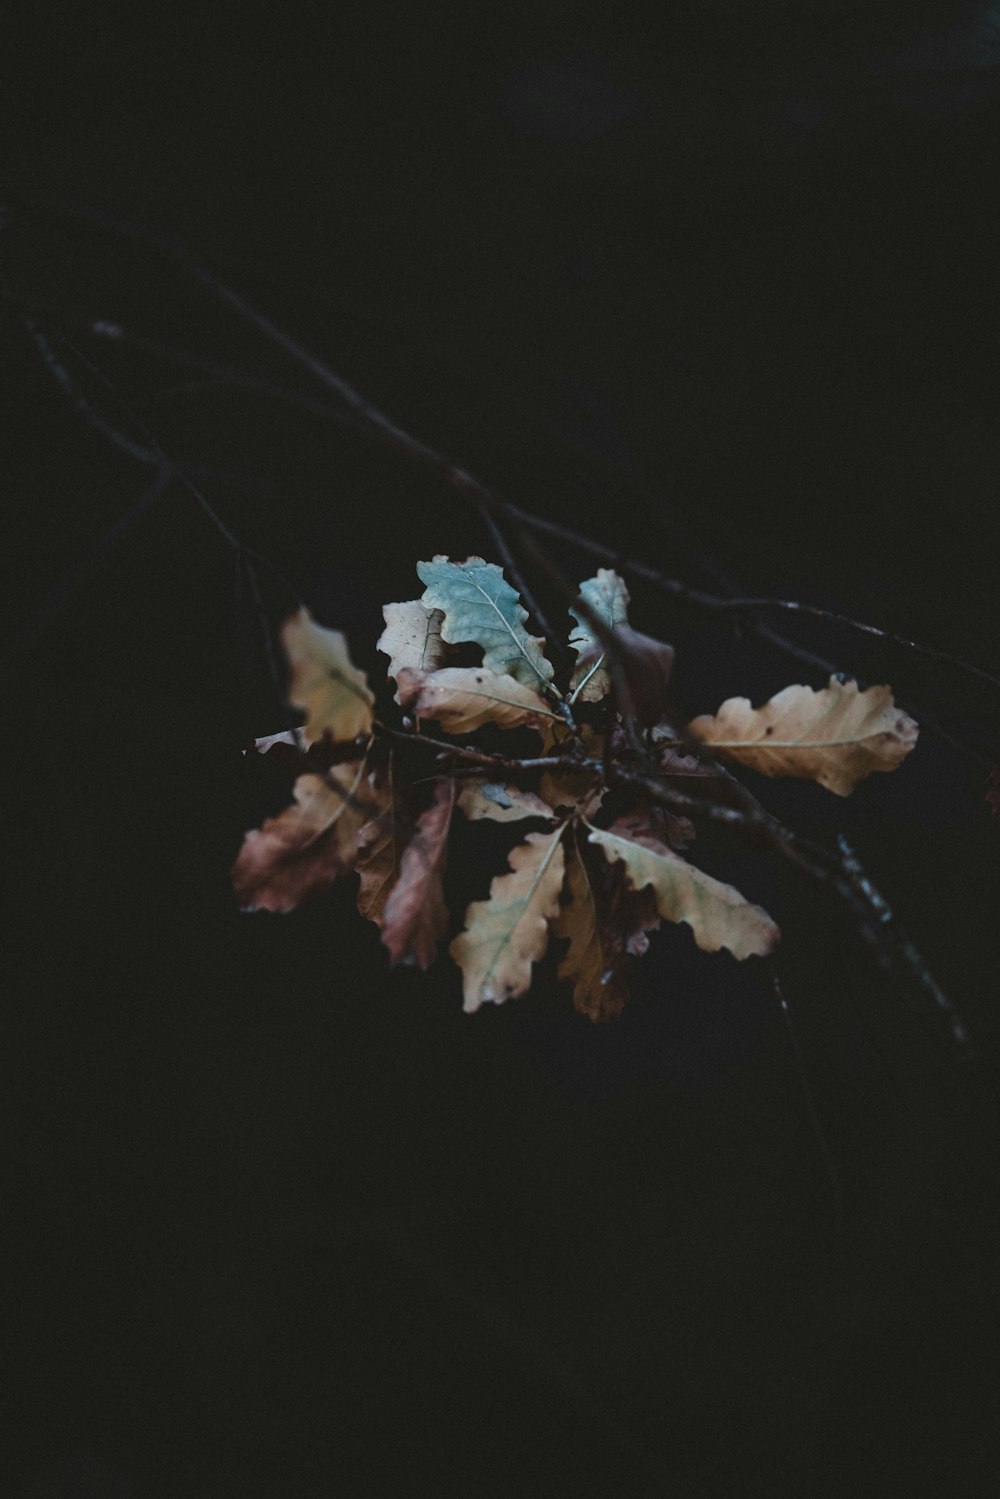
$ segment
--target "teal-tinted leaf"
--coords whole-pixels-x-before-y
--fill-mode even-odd
[[[569,643],[579,654],[570,682],[572,696],[587,702],[601,701],[611,690],[611,680],[602,643],[595,633],[592,624],[575,609],[569,610],[578,623],[569,636]],[[582,598],[611,631],[627,624],[627,608],[629,596],[624,580],[613,570],[601,568],[594,577],[581,584],[580,593]]]
[[[484,651],[483,664],[490,670],[510,676],[537,689],[547,687],[553,676],[553,668],[543,654],[544,640],[528,635],[524,627],[527,615],[515,590],[505,580],[500,567],[474,556],[459,564],[437,555],[432,561],[417,563],[418,575],[427,586],[421,601],[426,608],[439,610],[445,615],[441,636],[447,644],[470,642],[479,645]]]

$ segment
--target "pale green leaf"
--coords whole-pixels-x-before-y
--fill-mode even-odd
[[[558,914],[564,867],[561,825],[549,834],[533,833],[508,856],[512,873],[494,878],[488,900],[471,903],[466,914],[466,928],[451,944],[450,953],[463,972],[464,1010],[473,1012],[486,1002],[498,1003],[524,994],[530,985],[532,965],[543,956],[547,946],[549,922]]]
[[[516,592],[504,578],[500,567],[475,556],[459,564],[443,556],[436,556],[432,561],[417,563],[418,574],[427,587],[421,601],[425,607],[441,610],[445,617],[441,635],[448,644],[470,642],[479,645],[484,651],[483,665],[490,670],[512,676],[522,683],[544,689],[553,677],[553,668],[543,654],[544,640],[528,635],[524,627],[527,615]]]
[[[595,702],[604,698],[611,690],[611,677],[607,666],[604,646],[589,620],[574,607],[570,611],[577,623],[569,638],[569,643],[578,654],[578,659],[570,680],[571,702],[578,698],[586,702]],[[627,624],[627,608],[629,596],[624,580],[613,570],[601,568],[594,577],[581,584],[580,595],[610,631]]]

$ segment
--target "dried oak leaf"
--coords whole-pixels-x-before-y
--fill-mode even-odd
[[[554,818],[552,807],[535,794],[515,786],[486,780],[471,779],[463,782],[458,801],[459,808],[470,821],[487,819],[499,822],[507,822],[539,817],[551,822]]]
[[[648,946],[646,931],[658,925],[660,918],[649,891],[633,892],[627,888],[624,879],[614,879],[614,866],[607,870],[608,879],[599,883],[573,835],[566,870],[566,900],[552,926],[553,935],[569,940],[569,948],[559,964],[558,976],[571,982],[575,1008],[596,1023],[617,1020],[628,998],[625,966],[627,954],[644,952]]]
[[[608,859],[622,861],[629,884],[635,891],[651,886],[659,913],[665,920],[690,924],[698,946],[707,952],[727,947],[738,959],[769,953],[779,940],[779,929],[764,910],[746,900],[736,889],[709,876],[686,861],[650,833],[640,831],[636,819],[626,819],[607,830],[591,829],[588,841],[600,847]]]
[[[493,878],[488,899],[470,904],[466,913],[466,928],[451,944],[450,953],[463,972],[464,1011],[471,1013],[487,1002],[498,1003],[524,994],[530,985],[532,964],[543,956],[547,946],[549,922],[558,915],[564,867],[561,826],[550,833],[532,833],[508,855],[512,873]]]
[[[434,960],[440,942],[446,933],[449,919],[443,891],[443,876],[446,864],[448,834],[456,796],[455,781],[450,778],[436,785],[434,803],[418,819],[416,833],[403,853],[398,878],[388,897],[382,917],[382,939],[393,963],[415,964],[425,971]]]
[[[399,700],[406,709],[419,717],[437,721],[446,732],[458,734],[472,731],[487,723],[494,723],[503,728],[530,726],[542,733],[545,726],[563,721],[533,688],[509,675],[494,672],[485,667],[452,667],[425,674],[402,667],[397,678]]]
[[[447,653],[440,631],[445,617],[440,610],[428,608],[419,600],[386,604],[382,610],[386,626],[377,643],[377,649],[390,657],[387,675],[396,680],[403,668],[419,672],[434,672],[445,665]],[[396,700],[401,701],[397,689]]]
[[[671,646],[624,625],[615,633],[622,651],[620,665],[623,681],[619,705],[624,714],[633,716],[643,725],[650,726],[658,722],[663,712],[666,690],[672,670],[674,651]]]
[[[357,905],[361,915],[381,926],[385,907],[392,889],[399,878],[404,849],[412,833],[412,825],[401,804],[395,786],[391,759],[384,781],[369,778],[370,798],[379,810],[359,829],[356,868],[360,878]]]
[[[305,608],[286,621],[282,631],[282,641],[292,672],[288,702],[306,712],[305,737],[310,745],[327,734],[335,741],[348,741],[371,731],[373,697],[364,674],[350,662],[344,634],[317,626]]]
[[[425,607],[443,612],[442,639],[449,644],[472,642],[484,649],[483,665],[493,672],[510,675],[522,683],[544,689],[553,677],[553,668],[543,654],[544,640],[529,635],[523,626],[528,617],[517,593],[504,578],[500,567],[474,556],[459,564],[439,554],[430,562],[417,563],[417,573],[427,586],[421,601]]]
[[[568,811],[579,812],[588,817],[594,816],[602,803],[605,793],[596,772],[582,766],[580,769],[559,768],[542,772],[539,782],[539,793],[542,800],[553,810],[564,809]]]
[[[847,796],[858,782],[874,772],[887,772],[897,768],[916,742],[918,727],[908,715],[895,706],[889,686],[874,686],[862,692],[854,681],[842,682],[832,676],[827,687],[818,691],[801,684],[784,689],[758,710],[745,698],[729,698],[714,717],[703,715],[689,725],[692,736],[717,751],[768,776],[787,776],[814,780],[839,796]]]
[[[336,766],[325,778],[311,774],[300,776],[294,786],[295,802],[258,829],[248,832],[231,871],[233,888],[244,910],[290,911],[308,896],[350,870],[356,856],[358,831],[370,814],[370,808],[360,797],[364,766]]]

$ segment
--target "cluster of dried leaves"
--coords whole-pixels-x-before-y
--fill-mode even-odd
[[[686,922],[704,951],[726,948],[738,959],[769,953],[779,939],[778,927],[766,912],[690,862],[684,852],[696,832],[691,822],[648,795],[650,779],[663,788],[726,788],[728,760],[769,776],[806,777],[843,796],[871,772],[896,769],[916,741],[916,726],[882,685],[864,690],[835,678],[822,690],[790,685],[759,709],[737,697],[678,731],[663,716],[673,650],[629,627],[625,583],[608,568],[582,584],[569,640],[577,658],[567,684],[559,685],[541,639],[527,633],[527,613],[499,567],[474,557],[460,563],[439,556],[416,568],[426,588],[420,600],[385,605],[380,642],[404,717],[396,728],[377,719],[367,678],[351,663],[343,634],[319,627],[303,609],[287,621],[282,637],[291,672],[290,703],[307,715],[299,733],[258,741],[257,751],[287,755],[297,771],[293,804],[247,835],[233,869],[234,888],[245,910],[287,911],[351,870],[359,874],[358,909],[378,926],[392,962],[430,966],[450,926],[443,883],[451,825],[456,809],[468,820],[535,824],[509,854],[509,871],[493,878],[487,899],[472,901],[449,951],[462,971],[466,1011],[524,994],[552,935],[566,943],[558,974],[571,983],[575,1008],[597,1022],[617,1018],[627,998],[626,969],[661,921]],[[482,730],[537,735],[539,754],[506,756],[467,739]],[[407,768],[420,751],[425,761],[415,777]],[[436,756],[435,775],[426,775],[427,751]],[[427,736],[430,721],[448,740]]]

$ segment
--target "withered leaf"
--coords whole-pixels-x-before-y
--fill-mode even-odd
[[[597,1023],[617,1019],[628,998],[627,969],[629,957],[642,955],[649,949],[648,933],[660,925],[660,917],[652,891],[649,886],[637,891],[629,887],[622,864],[601,862],[601,869],[592,867],[591,858],[579,844],[577,831],[573,833],[567,864],[565,893],[569,896],[552,927],[554,935],[569,939],[570,947],[559,965],[559,976],[572,982],[575,1008]]]
[[[404,850],[413,829],[396,793],[391,757],[384,780],[377,782],[373,776],[369,778],[370,796],[378,810],[359,830],[356,866],[360,879],[357,901],[358,910],[363,916],[381,926],[384,911],[391,891],[398,879]]]
[[[560,768],[543,771],[539,781],[539,795],[553,811],[561,808],[582,812],[584,816],[592,817],[600,807],[605,793],[595,772],[585,767],[578,769]]]
[[[344,634],[317,626],[305,608],[286,621],[282,631],[282,642],[293,673],[288,693],[290,703],[306,712],[305,737],[310,744],[329,734],[334,741],[348,741],[371,731],[373,698],[364,674],[350,662]]]
[[[485,667],[452,667],[429,673],[420,673],[402,667],[397,678],[400,702],[417,717],[436,720],[447,733],[459,734],[474,730],[487,723],[494,723],[506,729],[526,725],[539,729],[552,720],[562,722],[535,690],[511,676],[490,671]]]
[[[427,608],[420,600],[386,604],[383,609],[386,626],[377,643],[377,649],[390,657],[387,674],[395,680],[403,668],[419,672],[434,672],[445,665],[447,652],[440,631],[445,617],[440,610]],[[400,700],[397,690],[396,701]]]
[[[575,1008],[596,1023],[614,1020],[619,1017],[629,995],[623,970],[624,940],[616,942],[610,935],[611,930],[598,892],[594,887],[574,832],[566,865],[566,892],[569,898],[552,924],[553,935],[569,940],[569,947],[558,967],[558,976],[571,982]]]
[[[642,811],[636,810],[624,814],[616,820],[615,826],[623,837],[632,837],[641,842],[643,837],[651,836],[667,844],[676,851],[683,851],[696,838],[696,830],[693,824],[687,817],[674,813],[663,807],[655,806]]]
[[[305,747],[304,738],[300,730],[291,731],[288,730],[254,739],[252,748],[255,752],[263,755],[277,748],[281,752],[286,747],[293,749],[304,755]]]
[[[561,826],[549,833],[532,833],[508,855],[512,873],[493,878],[488,899],[471,903],[466,913],[466,928],[451,944],[450,953],[463,972],[464,1010],[471,1013],[487,1002],[498,1003],[524,994],[530,985],[532,965],[543,956],[548,942],[548,924],[558,913],[564,866]]]
[[[355,860],[358,831],[371,809],[359,798],[364,766],[334,766],[326,778],[311,774],[300,776],[294,785],[295,802],[246,836],[232,870],[233,888],[244,910],[290,911],[309,895],[349,871]]]
[[[443,876],[446,865],[447,841],[456,795],[455,781],[449,778],[436,786],[434,803],[418,819],[416,833],[403,853],[398,878],[388,897],[382,917],[382,939],[393,963],[415,964],[425,971],[433,961],[448,927],[448,912],[443,893]]]
[[[895,770],[916,743],[918,725],[895,705],[889,686],[874,686],[862,692],[854,681],[842,682],[832,676],[827,687],[818,691],[802,684],[785,688],[758,710],[745,698],[727,699],[714,717],[703,715],[690,724],[691,735],[717,751],[768,776],[786,776],[814,780],[839,796],[847,796],[859,781],[873,773]]]
[[[673,647],[623,624],[615,632],[620,648],[620,658],[617,664],[621,679],[619,690],[619,705],[623,714],[634,716],[640,724],[649,726],[658,723],[663,713],[666,690],[672,670],[674,655]],[[614,681],[616,671],[609,667]]]
[[[505,823],[537,816],[552,822],[554,816],[552,808],[536,794],[512,785],[475,779],[463,781],[457,804],[470,821],[486,819]]]
[[[608,859],[622,861],[630,885],[636,890],[652,886],[660,916],[671,922],[686,922],[691,926],[698,947],[710,952],[726,947],[738,958],[769,953],[780,938],[777,926],[761,908],[748,902],[738,891],[694,867],[652,835],[640,833],[633,820],[606,830],[591,829],[588,841],[600,847]]]

